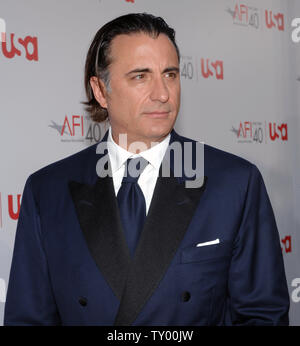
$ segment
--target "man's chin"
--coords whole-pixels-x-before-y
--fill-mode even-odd
[[[154,138],[158,140],[165,138],[172,130],[174,123],[170,124],[170,121],[166,122],[162,121],[158,122],[154,124],[149,125],[149,126],[146,131],[149,138]]]
[[[153,129],[153,130],[148,132],[147,138],[153,142],[160,142],[171,132],[172,128],[168,128],[170,127],[163,129]]]

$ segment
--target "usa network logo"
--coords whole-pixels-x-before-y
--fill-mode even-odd
[[[28,35],[24,37],[19,37],[14,33],[7,33],[6,23],[5,23],[4,19],[0,18],[0,32],[1,38],[0,40],[2,53],[4,57],[8,59],[12,59],[18,56],[25,56],[26,59],[30,61],[38,61],[38,40],[37,36]]]
[[[236,137],[238,143],[258,143],[258,144],[270,142],[288,142],[288,123],[269,122],[265,121],[264,122],[258,121],[240,121],[239,126],[232,126],[231,131]]]
[[[280,31],[285,31],[285,25],[284,14],[280,12],[275,11],[272,9],[259,9],[255,7],[242,3],[235,2],[233,7],[227,7],[226,10],[232,17],[233,23],[238,25],[251,27],[257,29],[262,27],[268,29]]]
[[[48,127],[54,130],[59,137],[62,142],[83,142],[87,141],[91,143],[100,141],[108,128],[108,122],[99,123],[93,122],[89,116],[79,115],[66,115],[60,120],[51,120],[51,121]]]
[[[292,239],[291,235],[288,235],[283,238],[281,238],[281,244],[282,242],[281,249],[284,254],[285,253],[291,253],[292,251]]]
[[[186,80],[198,82],[200,79],[205,80],[209,79],[216,80],[224,80],[224,61],[220,59],[213,59],[205,57],[198,58],[193,56],[181,55],[180,70],[180,74],[182,78]]]
[[[7,195],[0,192],[0,228],[4,227],[3,226],[4,215],[5,216],[9,215],[8,216],[8,218],[15,221],[18,220],[19,216],[20,209],[21,203],[21,194],[7,194]]]

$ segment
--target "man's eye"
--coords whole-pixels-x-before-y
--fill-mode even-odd
[[[166,77],[170,79],[175,79],[177,76],[178,75],[174,72],[168,72],[167,74],[166,72]]]
[[[146,76],[143,74],[138,74],[139,75],[135,75],[133,78],[133,79],[138,80],[140,80],[144,78]]]

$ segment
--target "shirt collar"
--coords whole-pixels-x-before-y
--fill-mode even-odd
[[[108,135],[107,144],[108,152],[111,165],[112,173],[114,173],[119,170],[122,166],[129,158],[142,157],[148,161],[155,169],[159,169],[164,156],[169,144],[170,138],[170,134],[161,142],[142,152],[138,154],[134,154],[124,149],[120,145],[116,144],[112,137],[111,131],[111,127],[109,127],[109,131]]]

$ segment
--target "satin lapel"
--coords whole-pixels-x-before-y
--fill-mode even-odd
[[[122,294],[127,275],[128,268],[130,263],[130,256],[123,233],[116,199],[113,184],[112,178],[108,176],[103,178],[98,178],[96,184],[92,186],[83,184],[76,182],[70,182],[69,187],[81,228],[87,243],[90,252],[99,269],[117,297],[121,299]]]
[[[146,302],[150,297],[163,277],[173,258],[183,238],[203,192],[205,187],[206,178],[201,188],[185,188],[184,182],[180,183],[176,177],[165,178],[159,177],[154,192],[150,208],[132,264],[129,269],[128,276],[118,312],[115,321],[115,325],[131,325],[134,321]]]

